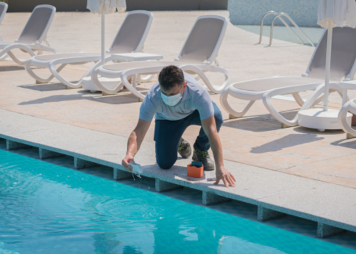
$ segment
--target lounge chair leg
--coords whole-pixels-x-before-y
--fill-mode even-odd
[[[74,88],[66,85],[66,89],[76,89],[78,88]]]
[[[346,133],[346,139],[351,139],[356,138],[356,136],[354,136],[348,133]]]
[[[109,94],[107,93],[102,91],[102,96],[108,96],[113,94]]]
[[[231,114],[229,114],[229,119],[235,119],[240,118],[242,117],[238,117]]]
[[[283,123],[281,123],[281,128],[289,128],[294,126],[290,126]]]
[[[142,98],[138,98],[138,102],[143,102],[143,99]]]
[[[49,82],[42,82],[38,80],[36,80],[35,84],[47,84]]]

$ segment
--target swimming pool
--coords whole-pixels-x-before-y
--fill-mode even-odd
[[[63,167],[5,151],[0,149],[0,243],[0,253],[121,253],[356,253],[356,251],[317,239],[308,237],[228,214],[202,206],[198,206],[162,195]]]

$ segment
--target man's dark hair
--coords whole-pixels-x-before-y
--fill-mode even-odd
[[[184,82],[185,81],[183,72],[179,67],[172,65],[171,65],[163,68],[159,74],[158,80],[160,85],[163,89],[164,90],[168,90],[175,86],[176,85],[182,85]]]

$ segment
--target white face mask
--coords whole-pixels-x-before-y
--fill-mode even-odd
[[[181,93],[179,93],[175,95],[171,96],[167,96],[161,92],[161,96],[164,103],[169,106],[174,106],[178,104],[182,98],[182,97]]]

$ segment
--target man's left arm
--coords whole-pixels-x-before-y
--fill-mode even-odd
[[[213,153],[216,166],[216,180],[215,184],[219,184],[220,180],[222,180],[225,186],[228,187],[228,185],[234,187],[236,181],[233,175],[226,169],[224,165],[223,158],[222,146],[220,138],[217,131],[214,115],[212,115],[212,116],[208,118],[201,121],[202,122],[202,126],[206,135],[208,136],[209,140]]]

